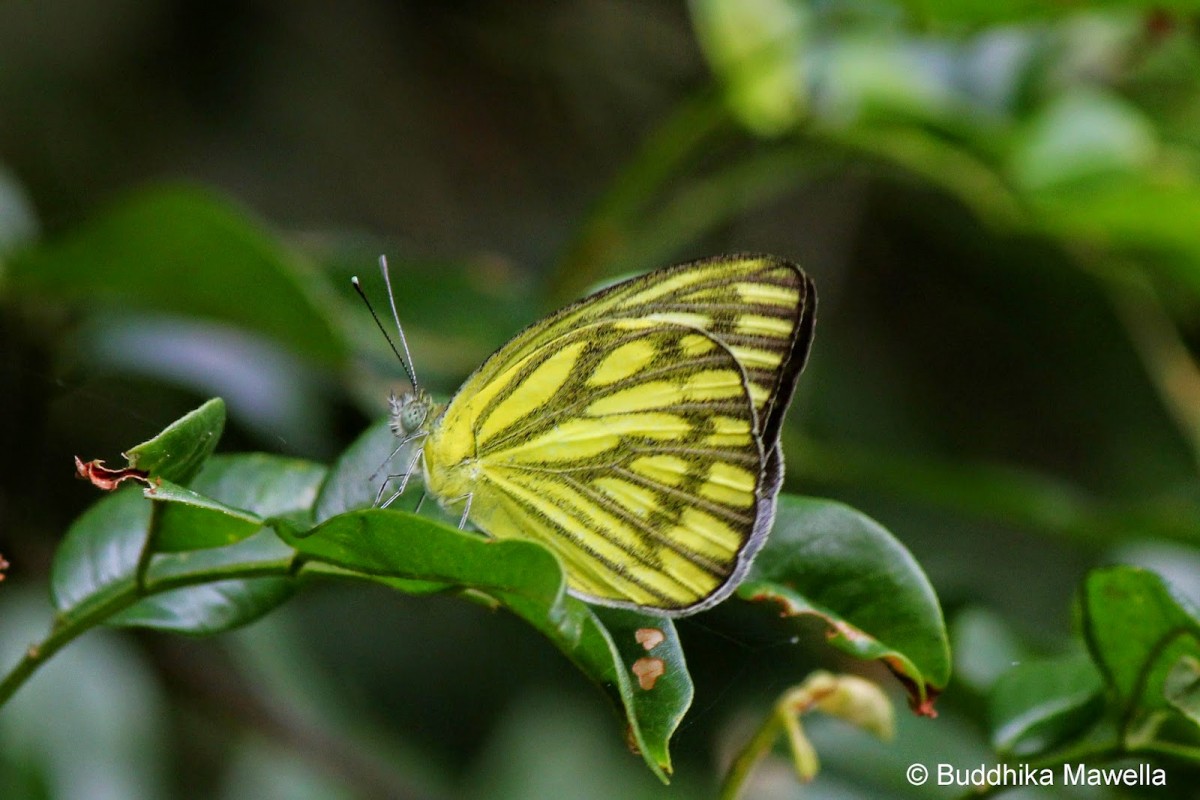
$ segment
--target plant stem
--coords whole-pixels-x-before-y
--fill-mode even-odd
[[[21,660],[0,682],[0,707],[55,653],[75,638],[138,599],[134,592],[115,596],[108,602],[79,617],[59,617],[44,640],[29,647]]]
[[[1148,376],[1181,435],[1189,446],[1193,460],[1200,468],[1200,366],[1190,352],[1177,326],[1164,306],[1163,300],[1149,279],[1132,265],[1119,265],[1106,274],[1114,307],[1144,365]]]
[[[129,580],[126,590],[115,593],[108,599],[79,615],[59,615],[46,638],[28,648],[24,656],[0,681],[0,709],[12,696],[49,658],[74,639],[139,601],[152,595],[179,588],[235,578],[272,577],[287,576],[291,559],[282,563],[259,565],[241,570],[232,571],[224,568],[161,579],[149,585],[139,586],[137,581]]]
[[[782,730],[782,720],[778,708],[774,708],[765,718],[754,735],[736,756],[727,771],[719,793],[720,800],[735,800],[740,796],[748,777],[758,763],[769,753]]]

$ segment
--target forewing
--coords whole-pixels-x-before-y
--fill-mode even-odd
[[[487,360],[464,386],[464,390],[486,384],[515,363],[528,358],[546,344],[586,325],[609,321],[636,320],[674,324],[704,330],[722,341],[744,368],[759,421],[759,434],[768,442],[776,440],[797,379],[807,359],[815,321],[816,295],[811,282],[797,265],[774,256],[742,254],[690,262],[626,280],[587,297],[528,327]]]

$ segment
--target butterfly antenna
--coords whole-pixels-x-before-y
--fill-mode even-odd
[[[380,331],[401,364],[414,389],[418,388],[414,373],[410,364],[400,352],[384,326],[362,288],[358,276],[353,276],[351,282],[359,296],[363,301]],[[392,298],[390,281],[388,287],[389,298]],[[401,342],[404,343],[403,333],[401,328]],[[405,353],[409,352],[405,342],[404,347]],[[393,300],[392,305],[394,315],[395,313],[395,305]],[[399,329],[398,318],[396,323]],[[385,269],[385,279],[387,274]]]
[[[381,255],[379,259],[380,268],[385,284],[390,307],[399,338],[408,366],[408,373],[415,389],[417,385],[417,380],[415,374],[415,368],[399,316],[390,279],[390,273],[385,255]]]

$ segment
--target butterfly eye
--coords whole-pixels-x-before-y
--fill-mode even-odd
[[[411,433],[418,429],[424,422],[428,412],[428,408],[423,404],[415,402],[410,402],[406,407],[401,417],[401,421],[405,431]]]
[[[391,408],[391,428],[396,435],[405,435],[413,433],[421,428],[427,418],[429,410],[429,403],[426,398],[412,394],[406,394],[398,398],[393,396],[390,400]]]

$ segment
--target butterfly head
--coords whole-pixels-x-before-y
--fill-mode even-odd
[[[395,435],[402,438],[412,434],[424,428],[430,419],[434,404],[432,397],[423,389],[417,388],[411,392],[407,392],[399,396],[393,393],[389,398],[390,414],[390,428]]]

